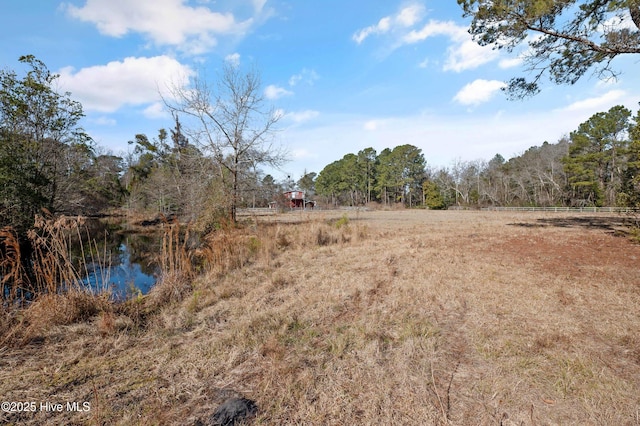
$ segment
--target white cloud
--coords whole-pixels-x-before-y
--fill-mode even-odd
[[[373,34],[378,34],[383,33],[388,31],[389,27],[389,18],[385,17],[380,20],[377,25],[370,26],[360,30],[353,35],[352,38],[357,44],[361,44],[366,38]]]
[[[611,90],[598,97],[593,97],[572,103],[566,107],[560,109],[560,111],[601,111],[609,108],[625,96],[627,92],[617,89],[615,90]]]
[[[425,58],[423,61],[418,64],[419,68],[427,68],[431,62],[429,58]]]
[[[303,70],[299,73],[291,76],[289,80],[289,85],[293,87],[297,85],[298,83],[303,82],[309,85],[313,85],[315,81],[319,79],[319,75],[317,74],[315,70],[311,69],[303,68]]]
[[[494,60],[499,56],[499,52],[488,47],[484,47],[469,39],[451,46],[447,49],[448,57],[443,67],[444,71],[449,71],[460,72],[469,69],[474,69],[484,64]]]
[[[353,40],[360,44],[369,36],[375,34],[384,34],[393,31],[396,41],[392,49],[405,45],[419,43],[433,37],[442,36],[449,38],[450,44],[446,52],[446,58],[443,65],[443,70],[458,72],[479,67],[498,58],[499,52],[488,46],[481,46],[474,41],[469,33],[467,26],[459,25],[453,21],[430,20],[421,28],[408,30],[423,19],[424,7],[419,4],[402,9],[397,15],[384,17],[375,25],[364,28],[353,35]],[[427,65],[424,60],[419,66],[423,67]]]
[[[305,111],[291,112],[284,114],[284,118],[291,121],[295,123],[301,123],[306,122],[315,118],[321,114],[317,111],[313,110],[303,110]]]
[[[466,26],[459,25],[452,21],[443,21],[431,20],[420,29],[411,31],[403,37],[402,43],[407,44],[414,44],[436,36],[444,36],[450,38],[451,44],[447,50],[447,58],[443,66],[443,70],[448,71],[460,72],[468,69],[472,69],[494,60],[499,56],[499,52],[488,47],[481,46],[476,43],[468,32]]]
[[[153,119],[162,119],[169,118],[170,114],[166,110],[165,105],[161,102],[155,102],[144,109],[143,114],[146,118]]]
[[[273,110],[273,115],[272,115],[274,119],[278,120],[282,119],[285,115],[286,113],[284,109],[280,108]]]
[[[396,16],[395,20],[400,26],[407,27],[411,27],[422,19],[424,12],[424,6],[417,4],[403,8]]]
[[[256,21],[256,15],[238,22],[231,12],[217,12],[205,5],[194,7],[187,5],[185,0],[86,0],[85,6],[77,7],[70,3],[66,5],[67,12],[74,18],[95,24],[101,34],[114,37],[121,37],[131,32],[141,33],[160,46],[176,46],[183,51],[193,54],[200,54],[210,50],[218,43],[217,37],[224,35],[244,35]],[[253,0],[255,14],[261,13],[265,2],[261,0]]]
[[[115,119],[103,116],[98,116],[100,117],[93,118],[89,118],[88,121],[92,124],[94,124],[100,126],[105,126],[112,127],[116,125],[118,123]]]
[[[544,34],[535,33],[527,36],[524,41],[519,47],[516,51],[517,53],[512,57],[501,59],[497,65],[502,69],[506,69],[516,67],[522,65],[526,59],[535,56],[534,49],[530,46],[535,43],[544,37]]]
[[[638,29],[633,20],[628,10],[625,10],[624,12],[616,16],[611,17],[601,24],[599,25],[598,30],[602,33],[607,33],[612,31],[618,31],[622,29],[627,29],[631,31],[637,31]]]
[[[504,82],[496,80],[490,80],[478,79],[466,85],[455,95],[454,100],[463,105],[477,105],[489,101],[497,91],[506,86]]]
[[[377,120],[369,120],[365,122],[363,126],[363,129],[369,131],[373,131],[377,130],[379,125],[379,121]]]
[[[167,56],[159,56],[148,58],[143,57],[139,58],[133,57],[126,58],[122,61],[114,61],[104,65],[93,66],[76,71],[70,67],[59,70],[61,87],[72,93],[75,99],[79,100],[85,109],[90,111],[113,112],[125,105],[143,105],[158,102],[160,98],[159,92],[166,97],[171,97],[168,88],[173,85],[184,86],[193,72],[190,68]]]
[[[412,26],[421,20],[424,14],[424,6],[418,4],[414,4],[404,8],[394,15],[381,18],[377,24],[369,26],[358,31],[351,38],[358,44],[360,44],[368,37],[375,34],[383,34],[394,30],[398,28],[407,28]]]
[[[293,92],[281,87],[274,85],[270,85],[265,88],[264,94],[266,98],[270,100],[275,100],[285,96],[293,95]]]
[[[518,57],[510,58],[506,58],[499,61],[498,66],[503,69],[513,68],[522,64],[524,60],[525,59],[521,56],[516,56]]]
[[[409,44],[420,42],[434,36],[447,36],[455,40],[465,39],[466,30],[465,27],[460,26],[452,21],[443,21],[431,20],[419,30],[412,30],[403,37],[403,42]]]
[[[252,0],[253,4],[255,9],[258,13],[262,11],[267,2],[267,0]]]
[[[231,65],[237,68],[240,64],[240,54],[236,52],[237,53],[230,54],[225,57],[225,61]]]

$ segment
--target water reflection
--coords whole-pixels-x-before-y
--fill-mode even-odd
[[[141,294],[146,294],[156,282],[159,271],[158,262],[158,255],[160,251],[161,237],[158,232],[149,231],[142,233],[126,224],[112,219],[87,220],[87,239],[80,245],[78,254],[84,258],[81,268],[85,275],[84,282],[95,290],[106,290],[110,291],[114,299],[120,300]],[[91,250],[86,250],[90,242]]]

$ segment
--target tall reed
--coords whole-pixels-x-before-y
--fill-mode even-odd
[[[16,300],[19,293],[26,290],[26,284],[24,280],[26,276],[26,272],[21,261],[22,257],[18,237],[14,229],[10,227],[5,227],[0,230],[0,285],[2,292],[2,298],[10,300]]]
[[[6,228],[0,229],[0,268],[3,302],[0,317],[0,345],[25,344],[45,332],[52,326],[72,323],[90,318],[98,313],[111,309],[106,284],[108,280],[107,249],[100,253],[97,242],[90,238],[88,231],[84,242],[81,229],[86,229],[83,218],[37,216],[32,229],[28,231],[22,246],[14,229]],[[88,281],[83,278],[91,272],[101,275],[105,287],[92,289]],[[80,241],[80,253],[73,253],[73,247]]]
[[[10,300],[23,299],[34,299],[43,294],[54,294],[62,291],[77,290],[97,292],[106,291],[109,277],[109,256],[105,248],[101,254],[96,240],[91,238],[82,218],[73,218],[62,216],[55,218],[50,216],[46,218],[39,215],[35,218],[34,227],[27,232],[27,245],[30,249],[29,255],[22,252],[18,235],[12,228],[6,227],[0,230],[0,269],[3,297]],[[92,289],[85,277],[90,276],[89,265],[91,265],[91,272],[100,277],[105,287]],[[77,239],[80,245],[80,251],[75,257],[72,251]],[[82,234],[83,228],[87,234],[85,239]],[[86,247],[84,239],[88,242]]]
[[[164,275],[180,275],[190,277],[194,276],[194,269],[191,255],[187,245],[191,235],[189,226],[182,228],[178,220],[170,222],[165,222],[163,226],[164,230],[162,240],[162,251],[160,257],[160,267]]]

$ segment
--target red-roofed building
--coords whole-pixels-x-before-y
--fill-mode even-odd
[[[288,202],[288,206],[291,208],[315,208],[315,201],[307,200],[305,198],[305,193],[302,191],[288,191],[283,194],[285,198]]]

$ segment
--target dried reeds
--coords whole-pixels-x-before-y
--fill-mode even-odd
[[[160,257],[160,264],[163,275],[179,275],[192,277],[195,271],[189,249],[187,245],[190,238],[190,230],[188,226],[183,231],[179,221],[175,220],[171,223],[167,222],[164,225],[164,230],[162,240],[162,251]]]
[[[28,250],[22,250],[18,235],[12,228],[6,227],[0,230],[0,274],[3,299],[2,322],[0,329],[1,341],[5,343],[13,341],[27,342],[36,333],[42,332],[52,326],[85,320],[107,308],[109,296],[105,286],[108,281],[108,256],[105,250],[100,253],[96,242],[87,236],[89,247],[84,247],[82,231],[84,223],[83,218],[71,218],[63,216],[57,218],[37,216],[33,228],[28,231],[24,245]],[[89,275],[89,264],[93,273],[101,275],[104,288],[92,288],[84,277]],[[80,254],[75,256],[72,249],[77,239],[80,243]],[[14,308],[26,308],[20,315]]]
[[[5,227],[0,230],[0,285],[2,292],[3,298],[7,300],[16,300],[18,293],[24,288],[24,283],[25,271],[21,261],[21,251],[19,242],[15,231],[10,227]]]
[[[54,294],[68,289],[84,290],[88,289],[83,279],[83,272],[88,276],[88,254],[91,262],[104,275],[107,270],[105,261],[107,257],[106,252],[100,257],[95,240],[87,252],[82,244],[81,227],[84,221],[80,218],[69,218],[64,216],[53,219],[37,216],[33,228],[28,231],[25,243],[31,253],[26,254],[22,252],[18,236],[12,228],[6,227],[0,230],[0,272],[4,300],[15,300],[19,298],[33,299],[42,294]],[[79,261],[74,261],[72,253],[73,239],[80,240],[81,247]]]
[[[91,288],[84,278],[89,275],[89,265],[91,265],[92,273],[101,275],[101,281],[105,286],[108,281],[108,272],[109,256],[106,252],[106,246],[101,254],[96,241],[90,237],[88,230],[85,229],[89,247],[84,247],[82,231],[84,223],[84,219],[80,217],[74,218],[63,216],[56,218],[45,218],[37,215],[33,229],[28,232],[28,236],[33,252],[31,262],[33,270],[31,291],[36,295],[43,293],[54,293],[71,290],[86,291],[99,293],[108,290],[104,288]],[[80,251],[75,261],[72,252],[75,238],[80,243]]]

